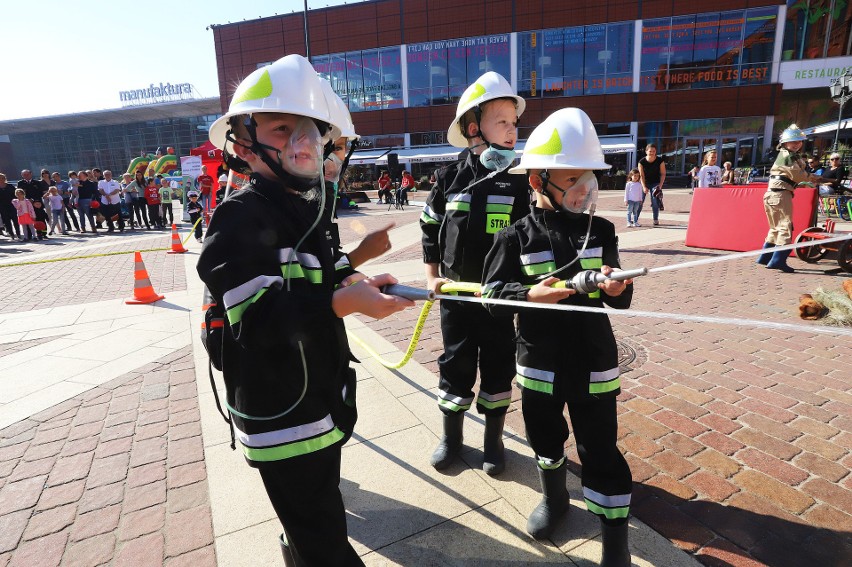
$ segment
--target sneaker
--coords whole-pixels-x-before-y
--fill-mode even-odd
[[[202,241],[202,239],[203,238],[200,237],[196,238],[196,241],[199,243],[203,242]]]
[[[634,223],[628,223],[627,226],[630,227],[634,227]]]
[[[658,220],[654,220],[653,223],[654,226],[659,226],[659,222]]]
[[[637,222],[632,225],[634,227],[641,227],[641,225]]]

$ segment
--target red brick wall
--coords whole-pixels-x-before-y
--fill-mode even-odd
[[[472,36],[679,15],[711,10],[715,11],[741,9],[782,2],[775,0],[717,0],[711,6],[673,0],[479,0],[374,0],[355,4],[309,11],[311,54],[323,54]],[[523,124],[536,124],[558,107],[581,106],[597,123],[680,119],[704,117],[706,108],[711,107],[713,117],[778,114],[780,101],[780,84],[749,87],[621,94],[529,100]],[[305,54],[304,26],[301,12],[252,21],[218,26],[213,29],[223,112],[240,80],[261,64],[291,53]],[[439,106],[355,113],[352,118],[361,135],[443,130],[454,116],[454,106]]]

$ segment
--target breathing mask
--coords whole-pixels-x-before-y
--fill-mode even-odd
[[[340,180],[343,169],[343,161],[336,153],[332,152],[328,156],[323,163],[324,175],[324,179],[335,184],[336,185]]]
[[[561,210],[572,216],[577,216],[586,211],[593,212],[598,196],[598,186],[597,179],[592,171],[585,171],[569,189],[563,189],[551,180],[549,172],[545,170],[541,174],[543,182],[543,190],[555,207],[556,203],[548,189],[552,188],[562,193]]]
[[[480,155],[479,159],[481,164],[488,169],[494,171],[502,171],[506,169],[513,163],[516,158],[516,153],[514,149],[507,148],[494,144],[490,144]]]

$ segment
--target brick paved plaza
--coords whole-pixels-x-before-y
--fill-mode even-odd
[[[58,386],[43,375],[58,367],[39,362],[69,351],[111,348],[110,335],[140,328],[151,336],[146,352],[165,353],[101,382],[69,379],[67,398],[0,428],[0,566],[193,565],[237,564],[220,552],[213,493],[208,482],[211,444],[202,436],[202,414],[210,413],[210,397],[199,397],[208,375],[190,341],[176,342],[155,319],[165,310],[183,319],[200,304],[201,296],[184,298],[193,273],[184,268],[199,250],[193,242],[189,255],[143,254],[155,290],[166,295],[165,303],[139,308],[151,321],[132,315],[99,323],[81,315],[62,330],[45,331],[52,316],[61,317],[70,309],[105,303],[130,296],[133,287],[132,254],[7,267],[1,265],[57,257],[168,246],[168,234],[133,233],[26,247],[7,241],[0,242],[0,282],[9,293],[0,302],[0,414]],[[633,515],[706,566],[852,565],[852,383],[850,337],[692,322],[612,317],[613,328],[625,354],[619,438],[634,475]],[[810,265],[791,259],[798,273],[787,275],[757,267],[749,258],[636,279],[634,310],[731,317],[806,324],[797,318],[798,296],[819,287],[837,287],[845,277],[829,259]],[[599,206],[621,234],[623,267],[655,267],[724,254],[719,251],[685,248],[683,239],[691,198],[685,190],[666,197],[667,215],[659,228],[626,229],[620,194],[603,193]],[[391,220],[408,238],[371,266],[373,272],[420,260],[420,245],[412,235],[421,210],[416,206],[388,213],[383,206],[369,204],[340,218],[342,241],[351,242]],[[357,318],[400,351],[405,351],[419,307],[379,321]],[[442,346],[436,309],[429,318],[413,359],[434,376]],[[517,392],[506,425],[524,440]],[[511,483],[532,460],[512,458],[503,483]],[[18,388],[45,379],[45,389],[15,401]],[[663,236],[657,244],[628,244],[637,233]],[[567,448],[573,471],[579,472],[573,437]],[[28,314],[41,322],[28,331],[20,326]],[[369,565],[386,565],[375,552],[364,558]],[[107,357],[97,369],[104,378],[113,362]],[[565,542],[558,531],[552,543],[561,550]]]

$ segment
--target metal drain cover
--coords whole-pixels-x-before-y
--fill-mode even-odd
[[[616,339],[618,358],[618,365],[622,371],[626,371],[630,370],[630,365],[636,360],[637,356],[635,349],[623,341]]]

